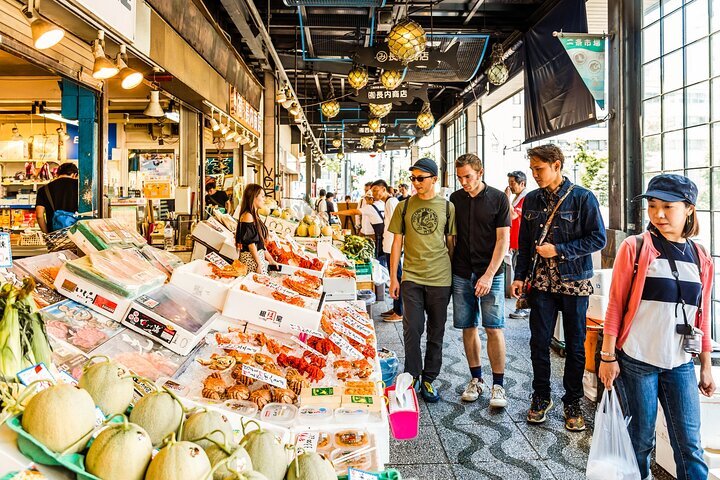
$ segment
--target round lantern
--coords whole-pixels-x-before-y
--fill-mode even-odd
[[[422,109],[417,118],[416,121],[417,126],[423,130],[426,131],[433,127],[434,123],[434,117],[431,111],[429,102],[425,102]]]
[[[372,103],[367,106],[369,106],[369,110],[372,116],[379,118],[383,118],[388,115],[392,108],[392,103],[382,104],[372,104]]]
[[[426,37],[424,29],[415,21],[405,18],[391,28],[386,39],[390,52],[398,58],[401,62],[406,63],[416,60],[425,51],[426,45]]]
[[[405,75],[406,69],[401,70],[384,70],[380,77],[380,81],[385,88],[389,90],[394,90],[401,84],[403,80]]]
[[[368,72],[366,68],[362,65],[354,64],[348,74],[348,82],[351,87],[356,90],[359,90],[366,86],[368,81]]]
[[[373,132],[377,132],[380,129],[381,123],[379,118],[370,118],[368,122],[368,129]]]
[[[334,99],[321,103],[321,110],[323,114],[326,118],[331,119],[335,117],[339,114],[340,108],[340,104],[337,100]]]

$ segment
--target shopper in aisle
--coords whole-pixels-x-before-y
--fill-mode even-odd
[[[405,355],[405,371],[411,374],[419,384],[422,397],[428,402],[436,402],[440,399],[437,389],[433,384],[441,370],[443,340],[452,280],[451,263],[453,237],[455,233],[455,216],[453,204],[437,195],[435,189],[438,178],[438,165],[430,158],[421,158],[410,168],[411,174],[410,178],[418,193],[397,206],[394,210],[389,229],[394,234],[390,265],[390,296],[395,299],[400,297],[402,282],[403,324]],[[427,341],[424,362],[422,356],[420,342],[427,322]],[[401,282],[396,278],[403,249],[405,255]]]
[[[546,413],[554,406],[551,397],[549,348],[558,313],[562,312],[566,352],[563,385],[566,392],[562,398],[564,405],[565,428],[573,432],[586,429],[580,401],[584,394],[582,382],[585,360],[584,344],[586,331],[586,314],[589,298],[592,293],[591,278],[593,274],[591,254],[605,247],[606,234],[597,199],[592,192],[571,182],[562,173],[564,158],[562,151],[555,145],[549,144],[527,150],[533,176],[540,188],[529,193],[525,198],[519,236],[519,250],[512,292],[517,299],[525,291],[530,308],[531,358],[533,369],[533,396],[526,420],[531,423],[542,423],[546,421]]]
[[[481,322],[487,336],[487,347],[493,379],[491,391],[490,407],[503,408],[508,404],[504,388],[505,356],[504,320],[505,312],[504,272],[502,266],[509,244],[511,219],[508,197],[499,190],[487,185],[483,180],[483,163],[477,155],[469,153],[459,156],[455,162],[456,175],[462,188],[450,195],[450,200],[455,206],[457,233],[452,261],[452,290],[454,327],[462,330],[463,343],[470,372],[470,380],[461,397],[462,401],[475,402],[486,388],[482,378],[481,357],[482,346],[478,328]]]
[[[326,210],[328,217],[328,222],[331,224],[335,224],[340,222],[337,216],[337,209],[335,203],[335,194],[332,192],[328,192],[325,197],[326,206]]]
[[[38,225],[43,233],[50,233],[63,227],[63,221],[60,217],[70,217],[77,212],[79,199],[78,186],[78,167],[73,163],[67,162],[60,165],[57,170],[57,177],[38,191],[35,211]],[[54,219],[56,212],[59,218]]]
[[[711,397],[716,389],[711,370],[711,305],[713,274],[713,262],[705,248],[689,239],[700,232],[695,208],[698,192],[696,185],[687,177],[671,174],[662,174],[651,179],[646,192],[635,200],[646,198],[650,224],[647,231],[640,236],[630,237],[623,241],[616,256],[604,329],[599,378],[609,390],[617,378],[626,404],[626,415],[633,417],[628,428],[642,478],[649,478],[659,398],[667,423],[679,480],[708,478],[708,468],[704,461],[700,438],[700,407],[697,387],[704,396]],[[700,379],[698,384],[692,359],[697,354],[700,360]]]
[[[385,229],[384,219],[385,203],[383,199],[387,199],[387,191],[384,189],[368,189],[362,203],[362,207],[337,212],[337,216],[360,216],[361,220],[361,234],[372,239],[375,243],[375,255],[377,260],[384,264],[382,243]],[[371,188],[374,182],[370,182]]]
[[[397,199],[391,195],[387,183],[383,180],[376,180],[372,185],[373,198],[381,200],[384,204],[383,220],[384,222],[381,246],[382,250],[382,264],[389,268],[393,239],[393,234],[389,232],[390,223],[395,209],[399,203]],[[398,322],[402,321],[402,302],[401,297],[393,300],[393,307],[389,310],[381,314],[382,319],[387,322]],[[399,282],[402,274],[402,256],[398,265],[397,278]]]
[[[400,183],[398,187],[398,200],[401,201],[406,200],[411,197],[409,187],[406,183]]]
[[[213,179],[205,184],[205,189],[206,193],[205,202],[206,207],[217,208],[223,208],[227,214],[231,212],[230,208],[231,204],[229,196],[225,191],[217,190],[217,186],[215,180]]]
[[[257,184],[250,184],[245,187],[241,201],[240,216],[236,233],[236,242],[239,253],[239,260],[248,266],[248,271],[265,274],[268,270],[268,265],[277,265],[271,255],[265,249],[265,245],[268,235],[268,230],[257,211],[264,206],[265,194],[263,188]]]
[[[370,191],[373,182],[366,182],[364,186],[364,192],[358,203],[357,209],[361,211],[363,207],[367,205],[368,201],[367,198],[372,195]],[[372,235],[372,232],[366,233],[367,229],[363,229],[363,223],[362,214],[357,214],[355,217],[355,224],[359,234],[360,233],[366,235]]]
[[[516,267],[518,251],[518,242],[520,225],[522,218],[522,208],[527,191],[526,185],[527,181],[526,175],[521,171],[508,172],[508,185],[504,191],[511,203],[511,211],[510,246],[511,262],[512,272]],[[514,312],[510,313],[509,317],[515,319],[521,319],[528,318],[529,314],[529,309],[524,309],[516,308]]]
[[[318,193],[318,197],[315,203],[315,211],[323,217],[327,215],[326,189],[320,189]]]

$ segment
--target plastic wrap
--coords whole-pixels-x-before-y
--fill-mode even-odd
[[[97,250],[104,250],[113,246],[128,247],[130,246],[141,247],[147,244],[147,241],[134,230],[129,229],[125,226],[114,220],[110,219],[93,219],[91,220],[80,220],[70,229],[73,234],[81,234],[91,247]]]
[[[63,341],[84,352],[88,353],[101,345],[124,328],[120,324],[89,309],[71,300],[67,300],[41,310],[41,315],[45,324],[48,335],[53,338]]]

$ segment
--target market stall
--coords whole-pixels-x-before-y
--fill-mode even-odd
[[[184,265],[169,253],[152,248],[111,220],[83,220],[70,230],[87,254],[79,258],[70,251],[46,254],[1,271],[5,293],[12,291],[27,305],[10,336],[18,342],[0,344],[0,354],[14,353],[16,364],[0,364],[6,379],[15,376],[21,384],[0,383],[0,401],[8,424],[0,429],[1,475],[26,467],[30,461],[56,468],[41,468],[48,478],[73,478],[78,471],[83,478],[112,478],[113,469],[125,465],[117,457],[115,440],[104,442],[109,432],[134,430],[138,436],[147,435],[153,460],[141,448],[132,466],[141,478],[161,469],[184,468],[183,478],[201,478],[223,459],[233,458],[217,468],[262,472],[268,479],[296,478],[305,468],[335,476],[347,475],[349,468],[378,473],[389,460],[389,431],[375,331],[362,301],[331,301],[332,293],[345,292],[356,279],[352,261],[316,257],[289,237],[272,236],[269,250],[282,265],[280,272],[263,275],[247,271],[244,265],[213,252]],[[27,325],[44,324],[52,351],[43,359],[31,349],[41,336],[27,337]],[[179,455],[182,448],[195,448],[203,460],[181,465],[166,462],[168,457]],[[6,317],[15,311],[4,306],[2,326],[7,329]],[[62,442],[46,432],[64,431]],[[96,443],[80,437],[92,430]],[[72,455],[60,455],[72,443]],[[81,408],[89,401],[89,414]]]

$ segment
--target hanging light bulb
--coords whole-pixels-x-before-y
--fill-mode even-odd
[[[98,38],[95,40],[93,52],[94,58],[94,63],[92,76],[97,79],[102,80],[108,79],[116,75],[119,71],[118,66],[105,56],[104,47],[104,33],[102,30],[98,32]]]
[[[339,148],[342,146],[342,141],[340,137],[336,137],[332,140],[332,144],[334,146],[332,147]]]
[[[379,118],[383,118],[389,114],[392,109],[392,103],[382,104],[373,104],[368,104],[369,110],[372,116]]]
[[[276,102],[280,104],[281,104],[288,100],[285,92],[285,90],[282,86],[278,91],[276,95]]]
[[[416,22],[406,17],[398,23],[393,26],[386,38],[389,51],[402,62],[406,64],[417,59],[425,50],[427,41],[424,29]]]
[[[372,117],[374,118],[370,118],[367,125],[368,125],[368,129],[373,132],[376,132],[380,130],[381,125],[380,118],[376,118]]]
[[[343,152],[341,151],[337,153],[336,158],[339,160],[343,160],[345,156]]]
[[[143,114],[150,117],[164,117],[165,113],[159,101],[159,97],[160,93],[158,90],[152,90],[150,93],[150,100],[148,105],[144,111]]]
[[[507,81],[509,74],[508,68],[504,62],[501,42],[493,45],[491,57],[492,57],[492,63],[490,67],[486,72],[488,81],[494,85],[501,85]]]
[[[418,116],[416,120],[416,125],[423,130],[426,131],[433,127],[435,119],[430,108],[429,102],[425,102],[421,111]]]
[[[123,89],[132,89],[138,86],[144,78],[142,73],[128,67],[125,59],[127,58],[126,45],[122,44],[116,58],[116,65],[119,70],[119,74],[121,81],[121,85]]]
[[[367,69],[363,66],[358,64],[354,64],[348,74],[348,81],[349,85],[357,91],[361,89],[367,85],[368,81],[368,73]]]
[[[380,77],[380,81],[385,88],[389,90],[393,90],[397,88],[402,82],[404,78],[407,68],[402,70],[384,70]]]
[[[337,100],[334,99],[321,103],[321,110],[323,114],[326,118],[331,119],[335,117],[339,114],[340,110],[340,104]]]

